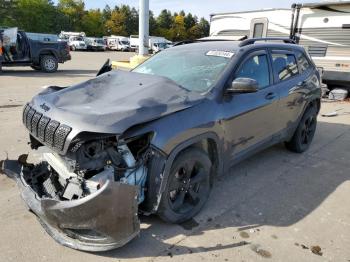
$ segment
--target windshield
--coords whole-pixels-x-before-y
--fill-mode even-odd
[[[99,44],[104,44],[104,40],[102,39],[98,39],[94,41]]]
[[[160,48],[164,48],[164,50],[167,46],[167,44],[165,43],[156,43],[155,46]]]
[[[84,38],[82,37],[75,37],[71,40],[74,41],[84,41]]]
[[[174,81],[179,85],[190,91],[200,92],[200,93],[209,91],[215,83],[229,62],[233,54],[232,52],[214,51],[191,49],[178,49],[168,49],[155,55],[133,70],[133,72],[162,76],[166,77]],[[224,53],[227,55],[222,55]]]
[[[127,41],[123,40],[119,42],[121,43],[119,44],[124,45],[128,45],[130,43]]]

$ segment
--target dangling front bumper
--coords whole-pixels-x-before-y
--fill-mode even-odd
[[[97,191],[81,199],[69,201],[62,201],[46,198],[40,198],[36,192],[26,182],[23,177],[23,173],[26,168],[21,165],[18,161],[8,160],[4,160],[2,169],[6,175],[16,180],[23,199],[31,211],[35,214],[46,231],[51,236],[59,243],[70,248],[87,251],[104,251],[114,249],[123,246],[139,234],[140,228],[140,223],[138,217],[137,187],[109,180]]]

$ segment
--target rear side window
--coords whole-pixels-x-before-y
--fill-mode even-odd
[[[312,67],[311,66],[311,65],[306,57],[302,52],[298,52],[297,55],[297,57],[299,68],[301,72],[302,73],[303,73]]]
[[[298,74],[298,67],[296,61],[295,56],[291,54],[272,54],[273,66],[275,72],[279,78],[279,80],[285,80],[289,78]]]
[[[249,78],[253,79],[257,81],[259,85],[259,89],[267,86],[270,84],[269,75],[269,71],[268,64],[267,55],[263,54],[265,55],[257,55],[250,58],[246,61],[244,63],[240,68],[236,74],[236,78]]]

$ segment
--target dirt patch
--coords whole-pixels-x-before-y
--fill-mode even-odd
[[[242,231],[242,233],[241,231],[239,235],[243,238],[249,238],[250,237],[249,233],[248,233],[244,231]]]
[[[272,254],[268,251],[261,248],[260,247],[259,245],[252,245],[251,248],[252,252],[253,251],[262,257],[267,258],[271,258],[272,256]]]

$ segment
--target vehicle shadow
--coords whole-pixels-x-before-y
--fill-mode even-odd
[[[309,151],[303,154],[297,154],[286,151],[283,145],[277,145],[250,158],[233,167],[229,173],[217,178],[207,205],[194,219],[180,226],[165,223],[155,216],[147,217],[141,216],[142,227],[140,236],[121,248],[93,255],[117,258],[136,258],[181,255],[185,254],[209,252],[233,248],[250,244],[248,239],[240,238],[238,232],[264,226],[286,227],[294,224],[303,219],[316,209],[340,185],[350,179],[350,168],[344,157],[344,161],[335,155],[336,150],[340,154],[346,154],[346,144],[350,144],[350,126],[348,125],[320,122],[317,131],[314,142]],[[232,238],[232,243],[225,245],[220,243],[220,239],[214,239],[196,248],[192,248],[181,243],[188,236],[204,235],[208,232],[222,229],[231,231],[239,237]]]
[[[70,77],[68,78],[85,77],[92,77],[96,75],[98,71],[99,70],[90,70],[82,69],[72,70],[58,69],[58,71],[54,73],[47,73],[39,71],[31,70],[17,70],[19,69],[13,70],[3,69],[0,76],[8,76],[22,78],[33,78],[31,77],[46,78],[52,77],[59,78],[65,78]]]

